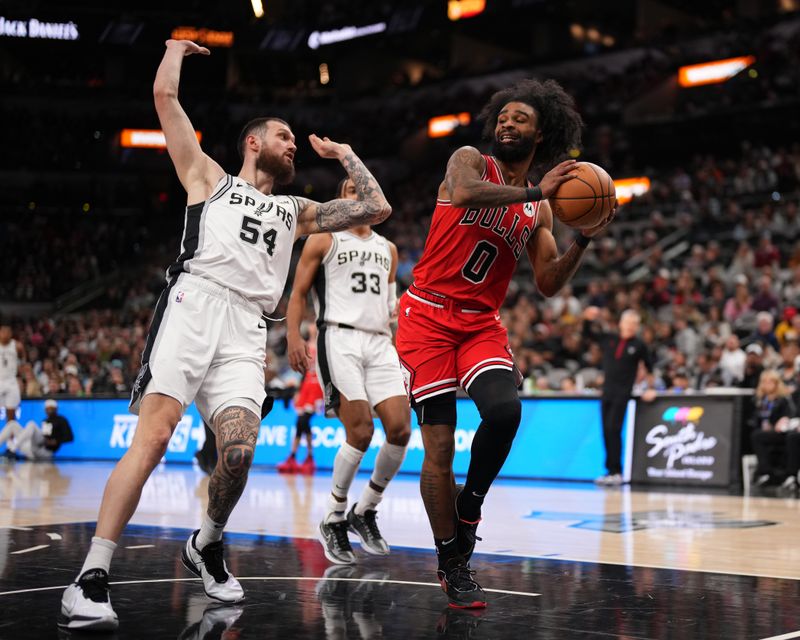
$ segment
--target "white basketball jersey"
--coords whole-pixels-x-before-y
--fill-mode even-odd
[[[184,271],[205,278],[238,293],[261,306],[262,310],[268,314],[274,310],[283,292],[288,274],[299,208],[296,199],[290,196],[265,195],[241,178],[225,175],[216,186],[210,197],[204,202],[187,206],[180,257],[167,270],[168,279]]]
[[[318,321],[346,325],[369,332],[390,334],[389,322],[390,318],[388,307],[389,278],[392,262],[392,256],[388,241],[373,231],[367,238],[361,238],[348,231],[332,233],[332,245],[322,262],[314,283],[314,301]]]
[[[7,382],[16,380],[18,365],[18,356],[16,343],[12,338],[7,345],[0,345],[0,382]]]

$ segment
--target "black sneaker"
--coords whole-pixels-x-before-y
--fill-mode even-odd
[[[447,594],[450,607],[460,609],[486,608],[487,604],[485,594],[480,586],[473,578],[475,571],[471,570],[463,557],[457,556],[447,561],[444,569],[439,569],[437,573],[442,589]]]
[[[463,556],[468,565],[475,548],[476,541],[483,540],[476,533],[481,517],[474,521],[469,521],[461,518],[458,509],[458,498],[463,490],[463,485],[456,485],[455,507],[456,517],[456,534],[459,553]]]
[[[368,509],[363,515],[356,514],[355,509],[357,503],[355,503],[348,512],[346,517],[350,530],[359,536],[361,540],[363,549],[367,552],[374,555],[389,555],[389,547],[385,540],[382,536],[376,521],[377,511]]]
[[[348,538],[349,522],[345,520],[338,522],[333,522],[326,524],[324,520],[319,524],[319,538],[323,546],[324,554],[328,560],[336,564],[343,565],[356,564],[356,558]]]

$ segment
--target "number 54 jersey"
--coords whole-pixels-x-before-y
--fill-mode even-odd
[[[318,323],[356,329],[367,332],[391,335],[389,324],[390,314],[388,307],[389,278],[392,262],[392,256],[388,240],[373,231],[369,236],[362,238],[348,231],[332,232],[332,243],[317,272],[313,287],[313,296]]]
[[[539,203],[519,203],[484,209],[454,207],[449,201],[439,199],[436,206],[422,256],[413,272],[415,286],[476,309],[498,310],[504,299],[518,260],[537,225],[539,216]],[[500,185],[505,184],[500,168],[493,156],[483,155],[486,166],[482,179]]]
[[[263,194],[245,180],[235,176],[224,175],[206,201],[187,206],[180,256],[167,270],[167,276],[170,280],[183,272],[198,276],[227,288],[259,306],[266,315],[274,311],[284,290],[289,270],[298,214],[298,204],[294,197]]]

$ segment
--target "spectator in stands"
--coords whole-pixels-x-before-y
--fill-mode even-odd
[[[735,277],[735,291],[733,296],[726,302],[723,314],[725,320],[732,325],[736,325],[737,321],[750,312],[752,308],[752,298],[749,292],[748,283],[748,278],[744,274],[740,274]]]
[[[780,351],[780,346],[773,330],[774,324],[774,318],[769,312],[759,312],[756,317],[756,327],[755,332],[748,337],[747,342],[749,343],[756,342],[760,343],[763,347],[770,347],[776,352]]]
[[[0,445],[6,444],[7,452],[28,460],[51,460],[62,444],[73,441],[73,434],[68,420],[57,413],[57,401],[48,398],[45,402],[45,419],[39,427],[33,419],[23,428],[15,421],[9,422],[0,432]]]
[[[791,396],[775,370],[767,370],[762,373],[754,400],[755,404],[754,421],[751,437],[753,449],[758,459],[758,463],[755,472],[754,486],[782,483],[786,476],[786,464],[785,460],[786,444],[786,433],[789,427],[790,419],[796,412]]]
[[[747,346],[745,350],[746,355],[744,369],[744,374],[742,378],[738,383],[738,387],[755,389],[758,385],[762,373],[764,369],[763,364],[763,357],[764,351],[760,344],[754,343]],[[731,386],[729,382],[727,386]]]
[[[762,275],[759,280],[759,288],[753,299],[751,306],[752,309],[759,312],[767,312],[771,314],[776,312],[779,305],[779,301],[773,289],[773,285],[772,278],[768,275]]]
[[[693,389],[699,391],[704,390],[710,387],[722,386],[722,380],[717,361],[711,351],[706,351],[699,354],[696,361],[697,371],[692,384]]]
[[[723,382],[725,386],[734,386],[740,384],[744,377],[746,356],[744,351],[740,347],[739,339],[737,335],[733,334],[728,337],[720,359],[719,366]]]
[[[780,261],[780,251],[772,242],[770,232],[764,232],[759,240],[758,248],[755,252],[754,261],[754,265],[757,270],[766,266],[777,266]]]
[[[788,306],[784,308],[781,321],[775,328],[775,335],[782,347],[784,343],[784,335],[788,332],[792,331],[795,335],[799,334],[794,329],[792,322],[795,316],[797,316],[797,307]]]

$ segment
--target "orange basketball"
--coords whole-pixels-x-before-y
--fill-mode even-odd
[[[602,167],[588,162],[578,162],[570,172],[577,177],[561,185],[557,191],[548,200],[555,216],[568,226],[579,229],[587,229],[597,226],[608,217],[616,202],[615,189],[612,178]]]

